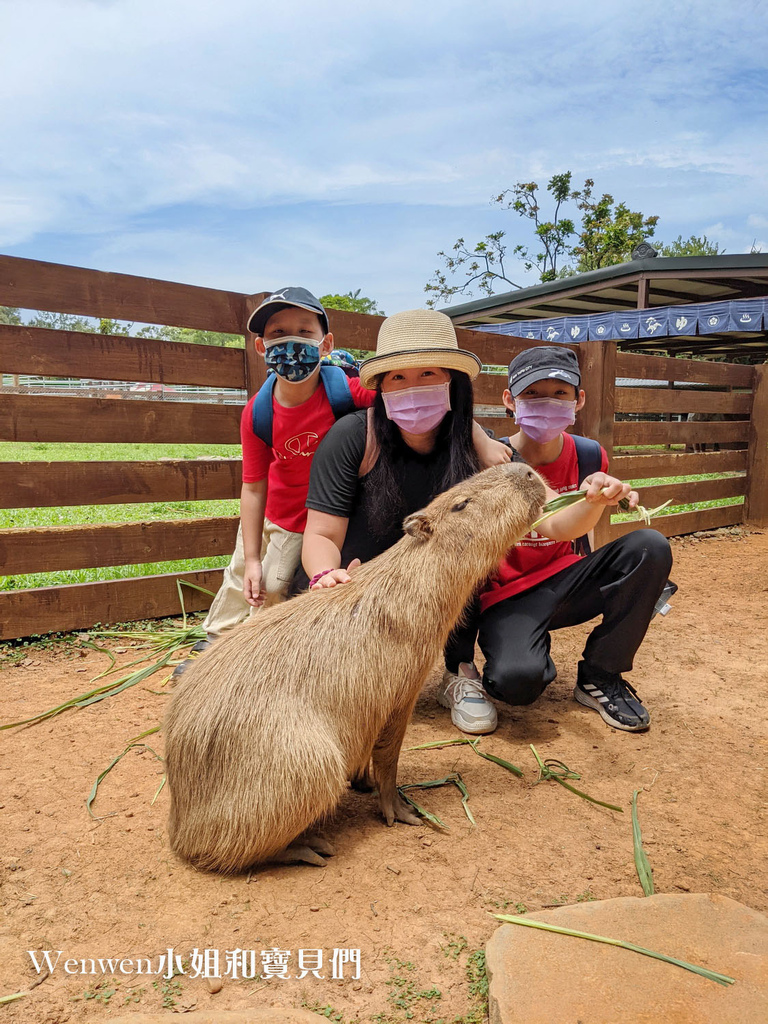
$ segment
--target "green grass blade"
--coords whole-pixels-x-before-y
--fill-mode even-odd
[[[441,819],[424,808],[404,792],[404,787],[398,787],[398,791],[403,800],[413,808],[417,813],[431,824],[447,831],[450,831],[450,827],[445,824]]]
[[[153,806],[156,800],[160,794],[166,783],[167,775],[164,774],[160,784],[153,797],[150,803],[150,806]]]
[[[570,784],[555,776],[555,781],[565,788],[576,795],[592,803],[620,813],[624,813],[623,808],[594,798],[570,785]]]
[[[478,747],[480,740],[478,739],[473,741],[469,740],[467,741],[474,751],[479,756],[506,769],[508,771],[522,778],[524,774],[523,770],[511,763],[495,755],[481,751]]]
[[[92,704],[115,695],[143,680],[154,672],[167,665],[171,656],[171,651],[158,661],[144,669],[128,676],[72,698],[62,704],[22,721],[0,725],[0,731],[28,724],[37,724],[70,709],[86,707]]]
[[[477,824],[469,806],[469,794],[466,786],[460,776],[454,781],[462,796],[462,805],[468,819],[473,826]]]
[[[613,939],[545,923],[526,918],[509,915],[492,915],[497,919],[505,923],[515,924],[603,943],[621,948],[657,959],[669,964],[680,967],[725,986],[735,984],[735,979],[694,964],[665,955],[625,941]]]
[[[86,807],[91,817],[96,817],[92,811],[92,805],[97,795],[98,789],[100,784],[122,758],[132,749],[136,747],[143,747],[151,751],[158,760],[163,760],[151,747],[141,742],[146,737],[158,732],[162,726],[158,725],[143,732],[131,740],[120,754],[118,754],[98,776],[94,783],[86,802]]]
[[[553,759],[542,761],[533,744],[529,744],[539,766],[539,777],[537,781],[553,780],[576,795],[592,803],[623,814],[623,808],[596,799],[570,785],[565,779],[570,778],[580,779],[580,775],[572,770],[561,761]]]
[[[468,738],[454,738],[456,739],[444,740],[440,740],[406,748],[406,750],[420,750],[445,747],[455,745],[470,744],[473,742]]]
[[[632,797],[632,821],[634,857],[637,873],[645,896],[651,896],[655,891],[650,863],[642,845],[642,839],[637,810],[637,799],[640,791],[635,790]]]
[[[0,997],[0,1005],[5,1005],[10,1003],[21,998],[25,997],[29,995],[29,991],[22,991],[6,996]]]

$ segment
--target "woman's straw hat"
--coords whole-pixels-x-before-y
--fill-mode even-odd
[[[461,371],[467,374],[472,381],[481,370],[481,360],[473,353],[459,348],[453,322],[444,314],[433,310],[417,309],[403,312],[388,317],[381,325],[378,336],[376,354],[362,363],[360,367],[360,380],[364,387],[373,388],[375,376],[395,370],[434,366]]]

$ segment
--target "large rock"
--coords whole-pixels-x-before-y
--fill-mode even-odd
[[[214,1010],[196,1011],[179,1015],[172,1012],[157,1011],[146,1013],[137,1012],[115,1018],[110,1018],[110,1024],[318,1024],[326,1018],[306,1010],[286,1007],[278,1008],[256,1009],[241,1011]]]
[[[726,987],[673,965],[605,944],[509,924],[499,927],[487,944],[487,966],[490,979],[490,1024],[754,1024],[768,1022],[768,917],[722,896],[686,894],[620,898],[601,902],[591,902],[528,915],[531,919],[625,941],[734,977],[737,983]]]

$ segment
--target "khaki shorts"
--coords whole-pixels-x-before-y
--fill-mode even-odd
[[[303,534],[286,530],[265,518],[264,522],[261,555],[264,588],[271,599],[284,599],[289,585],[299,564]],[[242,528],[239,526],[235,551],[224,573],[222,584],[216,595],[203,625],[207,633],[216,636],[234,627],[259,610],[252,607],[246,602],[243,591],[245,561],[243,547]]]

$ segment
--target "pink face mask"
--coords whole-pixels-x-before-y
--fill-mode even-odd
[[[414,434],[424,434],[438,426],[450,409],[449,382],[435,385],[417,386],[390,393],[381,393],[388,418],[394,422],[404,431]]]
[[[566,401],[558,399],[541,398],[525,400],[515,399],[515,420],[520,429],[533,440],[542,444],[554,440],[568,426],[575,422],[576,401]]]

